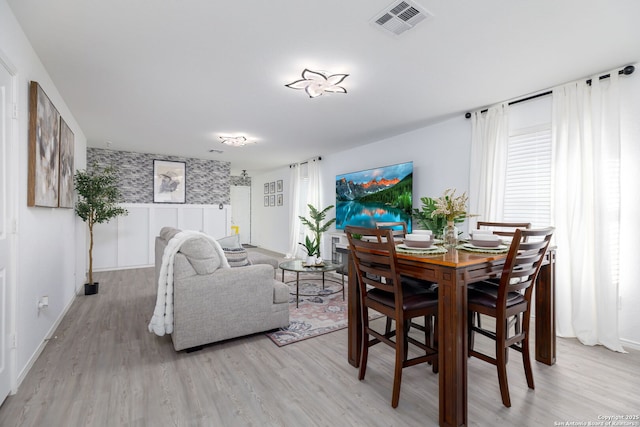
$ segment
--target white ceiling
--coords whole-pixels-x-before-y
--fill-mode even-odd
[[[320,2],[293,0],[7,0],[27,36],[84,132],[91,147],[115,149],[229,161],[234,175],[244,168],[251,174],[404,133],[464,112],[625,65],[640,60],[640,0],[417,0],[417,4],[435,16],[398,37],[375,27],[370,20],[392,2],[388,0],[327,0]],[[325,95],[311,100],[306,94],[283,86],[299,78],[304,68],[351,74],[342,84],[349,93]],[[258,139],[256,144],[238,148],[223,146],[216,138],[222,134],[241,134]],[[225,150],[221,155],[207,152],[212,148]]]

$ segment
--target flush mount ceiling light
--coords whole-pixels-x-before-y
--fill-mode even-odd
[[[243,146],[249,143],[252,143],[246,137],[242,136],[219,136],[221,143],[232,146],[237,147]]]
[[[294,89],[304,89],[311,99],[320,96],[325,92],[332,93],[347,93],[347,90],[341,86],[337,86],[350,74],[335,74],[327,76],[323,73],[306,69],[302,73],[302,79],[285,85],[287,87]]]

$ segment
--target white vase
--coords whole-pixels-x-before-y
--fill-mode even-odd
[[[315,265],[316,263],[316,257],[311,255],[309,255],[306,259],[305,265],[309,266],[311,265]]]

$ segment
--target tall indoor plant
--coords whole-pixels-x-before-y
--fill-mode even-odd
[[[327,212],[335,206],[331,205],[320,211],[312,205],[308,204],[310,218],[299,216],[301,221],[309,230],[313,235],[313,240],[311,240],[307,237],[305,244],[301,243],[306,249],[307,247],[306,243],[315,243],[314,250],[314,254],[310,253],[307,255],[311,256],[315,255],[317,259],[321,259],[320,248],[320,241],[322,233],[328,230],[331,225],[335,222],[335,218],[330,219],[326,223],[322,224],[326,217]]]
[[[125,215],[129,212],[118,205],[122,197],[117,182],[116,170],[112,165],[101,169],[94,163],[91,168],[76,171],[74,178],[74,187],[78,194],[78,198],[75,208],[76,214],[88,225],[90,238],[89,249],[88,283],[85,283],[85,295],[90,295],[98,292],[98,283],[93,282],[93,260],[94,228],[95,224],[104,223],[120,215]]]

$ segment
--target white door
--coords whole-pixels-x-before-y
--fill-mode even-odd
[[[2,113],[0,124],[0,404],[4,401],[11,388],[10,344],[11,328],[11,313],[13,309],[10,303],[11,288],[9,290],[10,276],[10,253],[9,249],[11,233],[9,229],[9,213],[10,213],[8,189],[12,188],[9,184],[8,180],[11,175],[7,169],[9,163],[6,158],[10,153],[9,139],[11,135],[14,102],[13,93],[13,78],[0,60],[0,109]]]
[[[236,226],[239,227],[240,241],[243,244],[248,244],[251,240],[250,228],[251,202],[251,188],[248,186],[231,186],[231,203],[232,211],[231,218],[232,226]]]

